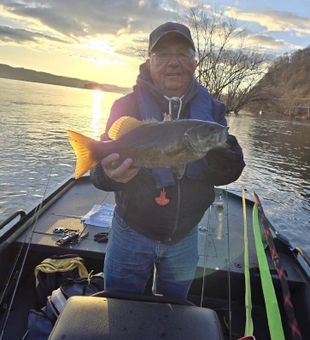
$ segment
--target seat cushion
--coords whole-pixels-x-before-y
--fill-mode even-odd
[[[198,340],[206,339],[213,340],[223,340],[222,333],[217,315],[213,310],[194,306],[157,302],[125,300],[116,298],[74,296],[69,298],[53,329],[49,339],[51,340],[70,339],[78,340],[93,339],[103,340],[107,339],[111,340],[164,339],[171,340],[175,339]]]

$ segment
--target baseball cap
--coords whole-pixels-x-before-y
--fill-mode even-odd
[[[190,44],[194,51],[195,51],[195,46],[193,40],[191,36],[191,33],[188,27],[182,24],[173,22],[167,22],[163,24],[162,24],[152,31],[149,37],[149,47],[148,49],[149,53],[150,53],[158,42],[165,36],[171,33],[179,34],[181,36]]]

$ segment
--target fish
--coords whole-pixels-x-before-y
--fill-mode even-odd
[[[108,132],[109,141],[98,141],[71,130],[67,131],[70,143],[76,155],[76,164],[74,176],[77,180],[104,158],[112,153],[116,153],[120,154],[119,163],[129,157],[133,160],[132,167],[157,168],[171,168],[180,177],[184,174],[186,165],[190,162],[203,158],[209,150],[216,148],[227,147],[226,141],[228,136],[228,128],[215,122],[205,121],[194,119],[171,120],[167,119],[163,121],[152,120],[148,121],[141,121],[129,116],[123,116],[114,122]]]

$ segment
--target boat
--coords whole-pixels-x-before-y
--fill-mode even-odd
[[[144,295],[138,296],[105,292],[101,292],[95,296],[74,296],[69,298],[52,331],[50,339],[175,339],[239,339],[246,335],[245,329],[248,318],[248,304],[245,299],[245,290],[250,282],[253,328],[253,337],[263,340],[273,339],[268,312],[268,300],[262,287],[262,276],[256,250],[252,219],[253,209],[258,206],[248,193],[247,197],[224,188],[216,188],[216,197],[214,202],[205,214],[199,225],[199,260],[195,278],[191,287],[187,301],[177,301],[152,294],[152,278],[148,284]],[[36,292],[34,268],[45,259],[58,254],[76,254],[84,259],[88,269],[98,274],[102,271],[107,242],[95,242],[94,235],[102,233],[103,227],[88,223],[81,221],[95,206],[114,206],[114,194],[96,189],[91,183],[89,175],[77,179],[69,178],[44,198],[42,202],[28,211],[19,210],[0,224],[0,283],[0,340],[27,339],[28,321],[29,310],[35,308]],[[294,247],[268,222],[277,256],[270,252],[270,246],[264,250],[277,300],[285,339],[295,339],[292,334],[292,324],[288,321],[281,287],[284,279],[289,289],[292,306],[298,327],[303,339],[310,339],[310,260],[301,248]],[[77,243],[59,245],[58,240],[64,236],[54,232],[58,228],[77,230],[81,233],[87,231],[86,236]],[[280,262],[285,275],[279,276],[274,266],[274,260]],[[248,254],[248,267],[244,255],[245,249]],[[245,248],[245,235],[247,235],[248,249]],[[246,281],[245,272],[249,273],[250,281]]]

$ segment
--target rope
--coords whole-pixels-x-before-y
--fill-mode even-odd
[[[180,114],[182,109],[183,103],[183,99],[184,95],[180,97],[172,97],[164,96],[164,98],[168,100],[169,104],[169,114],[171,117],[173,116],[172,111],[172,102],[178,102],[179,104],[177,113],[176,117],[177,121],[180,117]]]
[[[258,261],[261,280],[266,309],[270,335],[272,340],[285,340],[279,308],[270,272],[269,267],[264,248],[261,236],[258,215],[258,210],[256,202],[253,207],[253,225],[255,244]]]
[[[254,197],[258,210],[261,224],[264,229],[264,235],[270,250],[272,260],[280,281],[283,299],[283,303],[285,312],[291,332],[292,340],[301,340],[302,337],[295,315],[294,307],[292,301],[284,267],[282,265],[275,246],[272,235],[271,230],[271,225],[266,217],[264,212],[259,198],[254,191]]]

